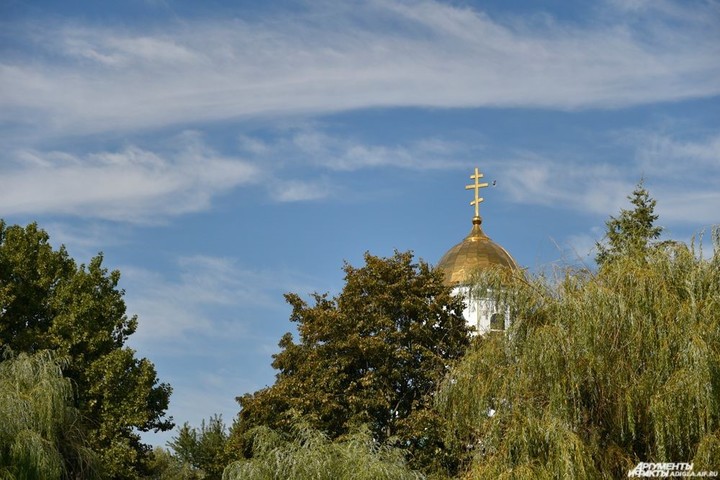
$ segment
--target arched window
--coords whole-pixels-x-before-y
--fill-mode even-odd
[[[505,319],[503,313],[494,313],[490,319],[490,330],[505,330]]]

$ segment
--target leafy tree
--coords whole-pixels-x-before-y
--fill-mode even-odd
[[[222,476],[223,480],[283,480],[287,479],[306,480],[416,480],[424,478],[423,474],[409,469],[406,465],[402,450],[378,444],[367,429],[361,429],[334,441],[318,431],[300,423],[294,426],[292,434],[288,435],[265,427],[257,427],[252,431],[254,441],[253,450],[255,454],[253,458],[237,461],[229,465]]]
[[[199,429],[191,428],[187,422],[180,428],[177,436],[168,443],[180,460],[188,464],[201,473],[202,478],[209,480],[220,480],[224,469],[228,462],[225,451],[228,435],[226,427],[221,416],[215,415],[207,423],[203,420]]]
[[[630,249],[605,263],[598,273],[569,269],[559,281],[538,277],[501,283],[490,273],[477,287],[497,293],[497,300],[510,306],[514,321],[507,335],[485,337],[469,352],[446,379],[437,404],[448,421],[453,437],[468,447],[466,478],[621,478],[639,462],[693,462],[695,470],[718,470],[720,462],[720,286],[720,241],[711,260],[702,260],[691,247],[676,243],[645,251]]]
[[[657,239],[662,232],[662,227],[655,225],[658,216],[654,212],[656,201],[650,197],[648,192],[643,186],[642,180],[636,187],[632,194],[628,198],[635,207],[631,210],[622,209],[619,217],[611,217],[606,223],[605,243],[596,243],[597,250],[596,261],[601,266],[610,261],[628,255],[640,255],[650,247],[652,241]]]
[[[164,418],[171,390],[168,384],[159,384],[153,364],[146,359],[136,359],[134,351],[124,346],[127,339],[136,329],[137,317],[127,318],[122,290],[116,288],[121,274],[117,271],[108,272],[102,265],[103,255],[95,256],[88,265],[77,266],[62,246],[56,251],[50,246],[48,234],[32,223],[26,227],[8,226],[0,220],[0,346],[6,346],[17,352],[32,352],[48,349],[67,360],[62,373],[78,388],[75,402],[90,443],[99,454],[105,471],[114,479],[135,478],[142,470],[149,448],[142,444],[136,430],[169,430],[173,422]]]
[[[289,432],[298,414],[312,427],[327,433],[331,439],[344,435],[354,426],[367,423],[374,438],[382,443],[389,438],[411,451],[413,464],[427,468],[452,468],[442,442],[442,419],[432,411],[432,395],[452,362],[463,354],[468,343],[468,331],[462,315],[463,300],[451,295],[449,288],[443,285],[442,273],[435,271],[424,261],[414,263],[412,253],[396,253],[392,258],[382,258],[366,254],[364,267],[344,266],[346,284],[339,296],[313,295],[314,305],[308,305],[298,295],[289,294],[285,297],[292,307],[291,320],[297,323],[300,341],[295,343],[291,334],[286,334],[280,342],[281,352],[275,355],[273,365],[279,371],[274,386],[238,398],[242,408],[232,431],[230,447],[246,456],[254,455],[245,433],[254,427],[263,426]]]
[[[156,447],[153,451],[148,463],[149,474],[145,478],[148,480],[205,480],[204,472],[199,471],[189,464],[161,447]]]
[[[63,377],[60,365],[47,350],[31,355],[22,353],[14,357],[6,351],[7,358],[0,365],[0,478],[10,480],[48,480],[66,478],[98,478],[98,473],[95,455],[88,447],[83,432],[77,422],[78,412],[73,406],[73,394],[71,382]]]

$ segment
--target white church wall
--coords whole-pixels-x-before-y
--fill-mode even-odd
[[[478,297],[470,294],[470,288],[466,286],[460,286],[453,289],[453,295],[462,295],[466,304],[463,315],[467,323],[473,330],[473,335],[484,335],[491,331],[503,331],[508,329],[510,325],[510,318],[509,309],[500,307],[489,297]]]

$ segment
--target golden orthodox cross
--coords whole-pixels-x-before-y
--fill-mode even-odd
[[[479,183],[479,181],[484,175],[480,173],[477,167],[474,170],[474,174],[469,177],[474,180],[474,184],[464,186],[466,190],[470,189],[474,189],[475,199],[469,204],[475,206],[475,217],[479,217],[479,204],[485,199],[479,196],[479,192],[480,188],[488,187],[488,183]]]

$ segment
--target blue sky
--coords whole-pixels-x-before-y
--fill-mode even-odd
[[[618,212],[640,177],[653,194],[667,236],[684,241],[720,222],[720,6],[717,1],[624,0],[586,1],[337,1],[251,2],[149,0],[44,2],[0,0],[0,218],[19,224],[37,221],[81,263],[102,250],[109,268],[120,269],[129,313],[138,314],[141,325],[129,344],[156,364],[161,380],[173,384],[170,415],[195,424],[217,412],[230,422],[238,409],[233,397],[274,383],[271,357],[282,334],[293,329],[282,293],[337,292],[342,288],[342,261],[359,265],[365,250],[380,256],[407,249],[433,264],[471,229],[471,193],[463,190],[475,165],[497,186],[485,190],[481,212],[486,232],[533,273],[567,262],[590,261],[607,217]],[[146,435],[148,442],[163,444],[171,435]]]

